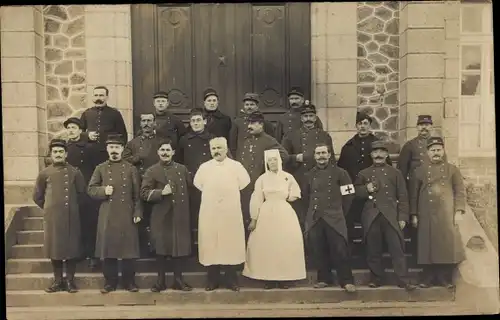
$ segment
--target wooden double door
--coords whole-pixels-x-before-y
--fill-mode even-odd
[[[306,96],[310,96],[311,58],[310,7],[308,3],[281,3],[185,4],[178,3],[165,5],[151,4],[132,5],[132,43],[134,114],[136,120],[140,113],[153,111],[152,96],[156,90],[168,91],[172,111],[186,119],[191,107],[203,107],[203,91],[210,86],[219,93],[220,110],[231,117],[235,117],[242,107],[242,98],[245,92],[259,92],[261,99],[261,109],[272,122],[287,109],[287,93],[291,86],[301,86]],[[138,121],[133,122],[137,130]]]

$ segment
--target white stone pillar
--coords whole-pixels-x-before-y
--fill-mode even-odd
[[[94,87],[103,85],[109,88],[109,105],[118,108],[122,114],[128,131],[129,139],[133,138],[132,87],[132,65],[131,42],[131,26],[130,5],[85,5],[85,34],[87,70],[87,91],[90,98]],[[87,99],[87,107],[92,106],[92,99]]]
[[[29,185],[32,189],[32,184],[43,165],[43,156],[46,152],[47,144],[46,112],[45,101],[45,83],[43,37],[43,19],[41,6],[2,6],[0,10],[1,32],[1,61],[3,140],[4,179],[5,183],[4,195],[6,199],[11,186]]]

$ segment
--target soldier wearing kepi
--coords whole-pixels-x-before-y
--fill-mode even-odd
[[[355,185],[356,196],[362,199],[366,199],[361,217],[364,234],[364,242],[366,246],[367,263],[371,273],[371,279],[369,286],[374,288],[383,285],[384,271],[382,260],[383,239],[385,239],[391,256],[394,270],[398,280],[398,286],[410,291],[416,289],[414,285],[410,284],[407,278],[407,271],[404,249],[404,239],[402,231],[409,219],[409,206],[405,181],[400,171],[386,163],[388,152],[386,144],[382,141],[374,141],[371,146],[371,156],[373,160],[373,165],[359,172]]]
[[[345,143],[341,150],[337,165],[347,171],[352,181],[354,181],[360,171],[369,167],[373,164],[371,153],[372,149],[371,144],[379,139],[371,132],[371,124],[373,120],[365,111],[358,111],[356,115],[356,124],[357,134]],[[347,221],[348,229],[351,231],[355,222],[360,222],[361,214],[364,204],[364,199],[355,198],[352,203],[349,214],[347,216]],[[387,156],[386,163],[390,165],[392,164],[390,158]]]
[[[111,135],[106,141],[109,160],[97,166],[93,174],[88,187],[88,192],[91,197],[102,201],[99,212],[96,246],[96,256],[103,260],[103,269],[105,284],[101,292],[106,293],[116,290],[118,282],[118,259],[122,259],[122,273],[123,287],[130,292],[137,292],[138,288],[135,283],[135,276],[134,259],[139,258],[140,254],[137,224],[141,221],[143,215],[140,194],[140,178],[137,168],[122,159],[124,144],[123,137],[116,135]]]
[[[153,102],[155,110],[155,115],[156,125],[155,130],[158,137],[163,139],[167,138],[171,140],[174,145],[174,148],[177,149],[178,144],[179,140],[188,130],[183,123],[181,119],[168,110],[169,105],[170,105],[167,92],[160,91],[155,93],[153,97]]]
[[[298,183],[302,185],[305,174],[315,166],[315,145],[322,142],[328,146],[330,156],[329,161],[335,162],[335,157],[332,139],[330,135],[322,129],[315,126],[317,118],[315,105],[304,105],[301,109],[301,117],[302,125],[299,130],[289,132],[283,139],[282,144],[289,154],[289,162],[285,165],[285,170],[292,174]],[[302,228],[304,227],[305,215],[307,208],[304,207],[303,201],[299,200],[293,203],[294,208],[298,216]]]
[[[248,118],[248,130],[249,134],[245,136],[241,144],[239,144],[236,151],[235,160],[239,161],[247,171],[251,180],[250,184],[242,191],[241,198],[241,203],[244,221],[246,226],[250,223],[250,219],[249,204],[256,180],[265,172],[264,153],[265,150],[278,149],[282,159],[282,163],[286,163],[289,157],[287,151],[280,145],[276,139],[264,132],[264,115],[259,112],[253,112]]]
[[[67,151],[67,155],[66,162],[79,169],[83,175],[86,189],[95,168],[99,163],[96,162],[96,157],[94,153],[93,143],[89,141],[87,134],[82,132],[83,126],[81,120],[75,117],[70,117],[63,124],[68,134]],[[81,197],[80,206],[80,211],[81,233],[83,245],[84,257],[89,259],[89,268],[94,269],[97,265],[99,260],[94,258],[99,202],[94,200],[85,192]]]
[[[115,108],[108,106],[107,103],[109,96],[109,90],[103,86],[94,87],[93,94],[93,98],[94,106],[84,111],[81,116],[82,125],[88,134],[90,141],[94,142],[96,161],[99,164],[107,160],[108,156],[105,143],[109,134],[118,134],[127,139],[127,132],[123,118],[120,112]]]
[[[315,146],[314,158],[317,164],[305,176],[302,191],[308,202],[308,207],[305,232],[308,236],[312,253],[317,266],[317,282],[314,288],[324,288],[333,283],[333,277],[331,271],[331,261],[335,259],[339,285],[349,292],[355,292],[355,287],[350,263],[347,228],[344,215],[348,213],[355,191],[351,180],[347,172],[331,163],[330,159],[332,155],[330,150],[330,146],[326,143],[320,143]]]
[[[444,141],[439,137],[432,137],[427,142],[429,160],[415,170],[410,178],[410,211],[412,224],[418,228],[417,259],[418,264],[424,266],[424,276],[419,286],[425,288],[435,283],[450,288],[454,288],[452,277],[454,267],[465,259],[465,254],[458,230],[457,223],[465,212],[465,190],[462,176],[458,168],[445,160]]]
[[[428,160],[427,149],[427,141],[431,135],[433,123],[431,115],[419,115],[418,117],[417,124],[418,136],[407,142],[403,146],[400,153],[397,167],[402,173],[407,182],[413,171],[427,160]]]
[[[208,88],[203,92],[204,106],[205,118],[207,122],[206,127],[207,131],[214,135],[216,137],[223,137],[227,140],[229,140],[230,131],[232,127],[232,122],[231,118],[220,111],[219,106],[219,98],[217,93],[213,88]]]
[[[175,152],[170,140],[164,140],[157,151],[160,161],[147,170],[142,182],[141,193],[143,200],[152,204],[152,213],[150,226],[151,230],[151,242],[157,256],[158,279],[156,284],[151,289],[154,293],[166,290],[165,274],[166,270],[166,258],[172,258],[174,273],[174,280],[173,289],[187,291],[192,289],[182,278],[182,258],[191,255],[191,238],[188,188],[192,183],[192,176],[184,165],[174,162],[172,158]]]
[[[209,143],[215,136],[206,130],[206,120],[205,115],[202,109],[195,108],[190,111],[190,123],[191,131],[182,137],[179,143],[179,162],[184,164],[193,177],[202,163],[211,160],[210,146]],[[195,235],[198,225],[198,216],[200,207],[201,193],[198,189],[190,185],[189,190],[191,221],[191,229],[193,233],[193,239],[196,239]]]
[[[302,125],[301,118],[300,109],[306,102],[304,98],[304,95],[300,88],[294,86],[288,94],[289,111],[280,116],[278,120],[275,132],[275,136],[277,140],[281,142],[285,136],[289,133],[299,129]],[[315,127],[322,129],[324,128],[320,119],[316,117]]]
[[[76,168],[66,162],[67,152],[66,141],[58,139],[53,139],[49,146],[51,152],[52,164],[40,172],[36,180],[33,196],[33,200],[44,212],[44,250],[47,257],[51,260],[54,276],[54,283],[44,291],[50,293],[65,290],[72,293],[77,291],[74,281],[74,277],[76,269],[76,261],[81,257],[82,251],[80,235],[81,231],[79,207],[80,198],[85,192],[85,183],[82,173]],[[66,284],[63,280],[63,261],[66,261]]]
[[[238,146],[244,140],[246,135],[248,135],[248,118],[251,114],[255,112],[259,112],[259,95],[255,93],[246,93],[243,99],[243,108],[238,116],[234,120],[231,129],[230,134],[229,145],[231,153],[235,154]],[[272,123],[264,119],[264,132],[273,137],[274,137],[275,133],[274,127]]]
[[[155,130],[156,126],[155,115],[152,113],[145,113],[140,115],[140,124],[141,130],[138,136],[127,143],[123,152],[123,159],[136,167],[141,178],[143,177],[146,170],[153,165],[157,163],[159,159],[158,154],[158,150],[161,139],[156,134]],[[143,219],[139,225],[139,236],[141,248],[141,256],[147,256],[150,254],[149,239],[148,231],[151,212],[151,206],[147,203],[143,203]]]

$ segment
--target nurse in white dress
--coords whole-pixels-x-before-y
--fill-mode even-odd
[[[294,281],[306,279],[306,269],[304,251],[303,238],[299,222],[296,214],[289,202],[292,202],[300,198],[300,187],[292,175],[282,170],[281,158],[278,150],[274,149],[265,151],[266,172],[257,179],[250,203],[251,222],[249,226],[251,233],[248,241],[245,266],[242,274],[248,278],[264,280],[266,289],[277,288],[288,288],[287,281]]]

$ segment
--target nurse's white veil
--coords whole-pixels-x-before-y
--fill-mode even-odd
[[[280,153],[278,149],[272,149],[268,150],[265,150],[264,155],[265,167],[265,171],[266,173],[271,172],[268,167],[267,162],[268,162],[268,158],[276,157],[278,161],[278,174],[282,172],[283,167],[282,166],[282,161]]]

